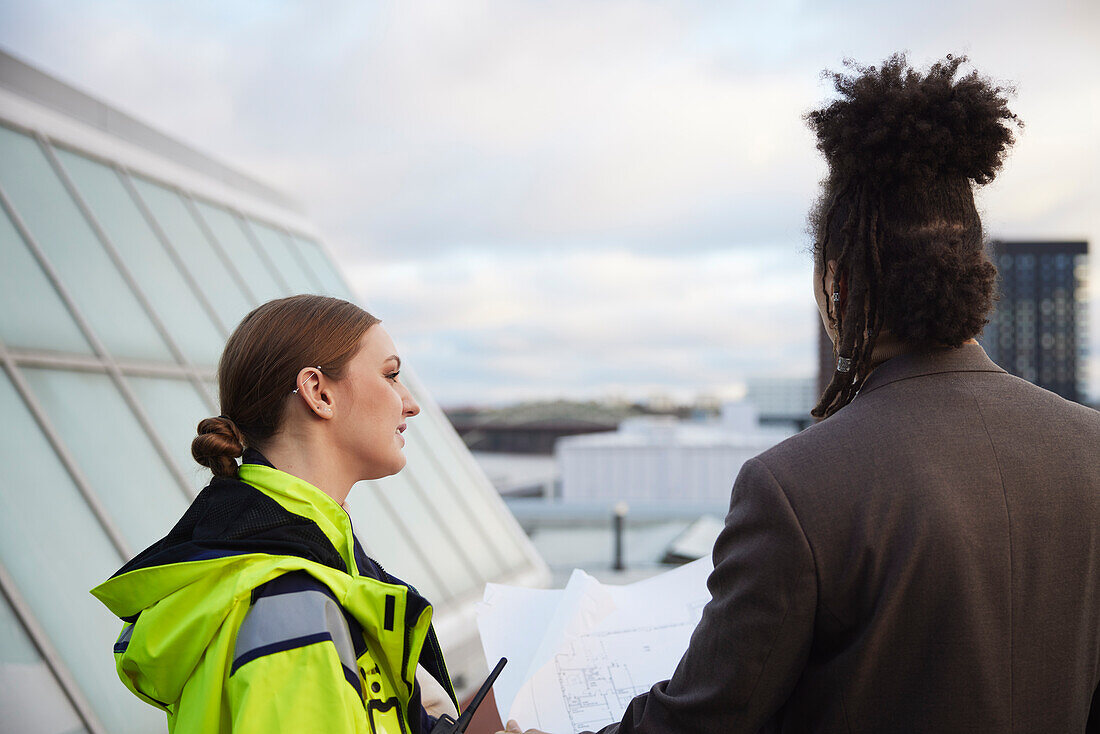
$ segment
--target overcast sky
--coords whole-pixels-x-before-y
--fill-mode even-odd
[[[1100,147],[1100,4],[1094,0],[1046,3],[1019,0],[890,2],[639,2],[292,1],[0,0],[0,43],[6,50],[302,200],[367,307],[381,317],[422,380],[443,404],[494,402],[525,398],[733,395],[746,376],[815,374],[817,317],[811,291],[804,218],[824,169],[801,118],[830,92],[819,73],[849,57],[872,64],[902,49],[920,66],[951,52],[969,54],[975,68],[1019,88],[1013,108],[1027,124],[1002,175],[979,195],[987,231],[992,237],[1085,238],[1091,243],[1090,393],[1100,397]]]

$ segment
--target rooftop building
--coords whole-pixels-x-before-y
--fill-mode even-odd
[[[744,462],[793,434],[796,430],[761,426],[757,409],[749,402],[724,404],[719,419],[686,421],[670,417],[627,418],[620,426],[619,431],[561,438],[556,448],[561,474],[561,494],[563,501],[625,501],[629,503],[727,505],[733,481]]]
[[[811,425],[814,419],[809,415],[819,397],[816,378],[754,377],[746,381],[747,392],[744,400],[756,407],[761,425],[768,426],[788,427],[801,430]]]

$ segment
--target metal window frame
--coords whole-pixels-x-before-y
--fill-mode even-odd
[[[135,175],[131,170],[116,164],[115,169],[134,202],[159,241],[165,249],[176,268],[181,273],[201,304],[220,331],[224,339],[231,333],[231,326],[225,323],[215,307],[209,300],[185,263],[180,252],[173,244],[134,184],[132,179]]]
[[[440,424],[444,440],[451,444],[452,451],[467,473],[486,495],[490,506],[495,506],[500,513],[506,527],[510,528],[517,537],[526,538],[527,534],[500,494],[493,487],[490,481],[439,406],[426,390],[414,371],[403,368],[403,374],[408,372],[406,383],[411,382],[423,414],[426,406],[430,412],[444,417]],[[542,578],[549,579],[549,568],[531,542],[524,543],[520,542],[519,545],[524,554],[526,563]]]
[[[224,247],[217,239],[195,204],[189,192],[185,191],[174,185],[171,190],[184,202],[185,207],[197,224],[203,235],[227,269],[232,279],[236,281],[242,290],[246,298],[254,308],[261,304],[248,284],[244,274],[240,272]]]
[[[25,633],[49,669],[63,694],[73,708],[78,717],[91,734],[108,734],[107,730],[95,713],[59,652],[53,645],[44,629],[39,625],[32,609],[19,592],[16,583],[0,561],[0,592],[11,607]]]
[[[289,248],[290,264],[297,265],[301,268],[300,258],[295,254],[295,249],[292,242],[286,240],[286,228],[281,224],[258,218],[248,216],[237,211],[232,210],[241,217],[242,225],[257,251],[261,252],[265,263],[273,271],[280,282],[286,284],[286,293],[291,294],[301,294],[303,291],[296,291],[281,273],[277,264],[263,245],[255,231],[254,226],[265,226],[282,239],[282,244]],[[306,281],[316,284],[316,279],[309,270],[302,268]],[[323,293],[323,289],[317,289],[314,293]]]
[[[178,195],[247,301],[256,303],[255,296],[194,203],[200,199],[231,213],[276,283],[288,294],[294,292],[253,230],[260,223],[277,232],[299,266],[308,255],[295,239],[309,240],[326,259],[349,297],[359,300],[327,243],[314,233],[263,214],[245,213],[239,200],[216,200],[152,173],[145,173],[142,163],[133,168],[66,139],[5,118],[0,124],[33,138],[46,153],[48,161],[155,328],[178,364],[115,358],[98,337],[4,191],[0,187],[0,207],[9,214],[15,228],[91,348],[91,356],[37,349],[8,348],[0,341],[0,368],[5,372],[103,530],[123,559],[129,558],[132,552],[35,396],[21,369],[27,366],[109,374],[130,409],[187,496],[194,497],[190,482],[182,473],[126,379],[129,375],[189,381],[212,411],[216,411],[217,397],[211,394],[211,382],[217,378],[212,365],[194,365],[173,338],[70,177],[54,148],[61,148],[103,164],[114,171],[175,268],[223,338],[232,331],[207,296],[135,186],[136,175]],[[0,564],[0,588],[87,728],[94,734],[105,734],[105,729],[30,608],[20,595],[14,581]],[[490,508],[498,509],[503,526],[522,540],[524,532],[433,400],[416,380],[418,396],[446,445],[439,447],[458,459],[464,476],[450,491],[470,481],[472,490],[483,492]],[[531,543],[515,542],[523,557],[520,564],[506,567],[494,580],[504,583],[538,584],[549,578],[548,568]],[[424,549],[413,545],[415,552],[444,595],[438,600],[454,612],[442,617],[465,617],[482,593],[479,584],[466,591],[451,595]],[[477,565],[471,562],[427,494],[422,480],[410,474],[406,479],[433,518],[442,525],[450,547],[456,550],[473,577],[480,582],[486,578]],[[403,533],[412,538],[410,521],[397,513],[383,491],[376,491],[378,502]],[[323,284],[311,265],[302,266],[308,280],[324,293]],[[441,457],[429,450],[429,458],[439,470]],[[489,547],[495,549],[498,539],[489,539]],[[468,509],[463,511],[464,518],[473,515]]]
[[[435,469],[437,474],[447,479],[447,486],[441,489],[456,497],[461,514],[471,528],[478,528],[480,523],[467,502],[461,502],[461,492],[457,482],[451,479],[452,475],[444,465],[442,459],[437,455],[441,452],[437,451],[426,451],[427,459]],[[507,560],[510,554],[509,549],[500,547],[494,533],[487,533],[483,535],[487,547],[497,558],[506,559],[501,564],[502,573],[510,570]],[[438,432],[445,435],[445,429],[439,425]],[[482,579],[487,582],[491,580],[481,574]],[[430,414],[429,419],[433,419],[437,417]],[[477,487],[474,491],[481,491],[481,487]],[[448,445],[448,449],[453,448]]]
[[[277,289],[281,292],[282,296],[290,296],[293,292],[277,270],[267,254],[258,244],[247,228],[243,225],[243,221],[248,216],[241,213],[239,209],[233,207],[224,202],[215,201],[193,192],[188,192],[198,214],[206,222],[205,218],[199,208],[200,204],[224,212],[231,219],[241,232],[251,251],[256,254],[261,263],[271,277]],[[214,228],[210,227],[212,234]]]
[[[105,507],[100,501],[87,478],[56,430],[43,406],[38,400],[26,379],[4,345],[0,341],[0,361],[13,386],[54,451],[96,519],[100,524],[111,543],[119,554],[122,561],[128,560],[133,554],[132,550]]]
[[[96,218],[50,146],[43,136],[36,134],[35,138],[54,171],[88,223],[116,268],[132,292],[177,361],[188,370],[193,369],[190,361],[176,342],[128,267],[118,250]],[[194,497],[189,488],[189,483],[156,430],[136,395],[132,390],[115,361],[107,359],[108,372],[142,428],[148,435],[155,449],[175,479],[188,502]]]
[[[458,556],[461,562],[468,570],[476,586],[489,580],[480,571],[475,563],[471,561],[463,545],[446,519],[431,500],[430,495],[425,491],[424,484],[419,478],[406,467],[404,471],[406,480],[411,490],[420,500],[427,511],[427,515],[435,522],[440,529],[440,533],[451,547],[454,555]],[[461,590],[456,593],[452,593],[449,598],[452,599],[462,595],[465,590]],[[399,517],[399,513],[393,512],[395,518]],[[429,568],[432,565],[429,558]],[[379,496],[385,493],[380,491]],[[419,554],[420,549],[416,546]]]
[[[295,235],[287,228],[281,225],[276,229],[282,236],[291,253],[292,260],[297,261],[309,281],[314,285],[316,293],[324,293],[325,289],[320,277],[316,274],[295,240]]]
[[[272,275],[275,281],[287,296],[293,294],[293,290],[283,276],[270,256],[262,246],[251,226],[251,219],[239,210],[231,208],[226,209],[237,223],[252,247],[258,254],[265,266]]]
[[[397,512],[381,487],[378,487],[375,481],[371,481],[375,494],[375,498],[381,507],[383,507],[392,519],[399,530],[405,537],[412,538],[416,537],[414,530],[402,515]],[[420,545],[414,542],[409,544],[414,554],[421,560],[426,573],[430,575],[437,586],[444,594],[449,593],[449,587],[423,552]],[[453,598],[453,594],[447,598]]]

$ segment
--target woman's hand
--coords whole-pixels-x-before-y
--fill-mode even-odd
[[[452,719],[456,719],[459,715],[450,697],[439,683],[423,667],[418,665],[415,676],[421,691],[421,703],[429,715],[438,718],[443,714],[449,715]]]
[[[529,729],[525,731],[521,730],[518,724],[515,720],[509,720],[505,730],[495,733],[498,734],[545,734],[547,733],[536,729]]]

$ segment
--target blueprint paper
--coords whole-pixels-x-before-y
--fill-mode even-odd
[[[498,678],[495,695],[502,722],[515,718],[523,729],[534,727],[555,734],[569,734],[587,729],[595,730],[620,719],[631,699],[657,682],[669,678],[683,654],[709,596],[705,581],[712,568],[709,557],[628,586],[606,586],[580,571],[575,571],[563,591],[543,591],[492,585],[477,613],[487,660],[493,665],[502,655],[517,663],[505,687]]]

